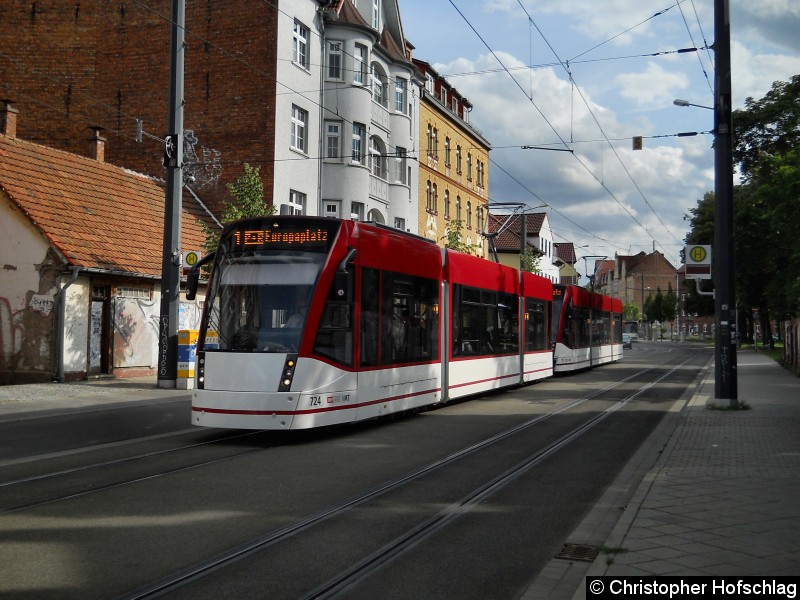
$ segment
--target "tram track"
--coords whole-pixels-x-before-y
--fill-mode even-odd
[[[4,490],[2,504],[6,504],[11,496],[12,490],[17,487],[37,485],[105,469],[112,469],[140,461],[145,461],[200,449],[217,444],[224,444],[262,434],[262,431],[246,431],[223,435],[214,439],[170,448],[145,452],[128,456],[51,471],[44,472],[29,476],[0,481],[0,490]],[[12,513],[82,496],[97,493],[190,469],[198,468],[227,460],[231,460],[251,453],[264,451],[264,446],[258,446],[240,452],[198,461],[149,474],[100,484],[95,483],[82,489],[75,490],[13,505],[0,506],[0,514]]]
[[[53,480],[59,480],[104,469],[112,470],[123,465],[195,450],[212,445],[222,444],[266,434],[261,429],[222,435],[214,439],[170,448],[139,453],[133,455],[34,474],[29,476],[0,481],[0,490],[8,490],[3,493],[4,500],[0,506],[0,514],[16,512],[104,491],[174,474],[179,472],[202,467],[264,451],[270,449],[259,445],[242,451],[214,458],[201,460],[138,476],[114,480],[108,483],[93,483],[83,489],[71,489],[66,492],[9,505],[10,489],[22,486],[39,484]],[[475,445],[462,450],[409,476],[412,479],[503,439],[609,392],[652,371],[655,367],[649,367],[626,378],[549,411]]]
[[[631,375],[491,436],[456,451],[406,474],[298,520],[286,526],[256,537],[121,597],[133,599],[156,597],[167,594],[173,595],[184,588],[190,592],[184,597],[191,597],[197,585],[202,585],[204,578],[258,555],[262,551],[277,546],[302,533],[310,532],[316,527],[405,488],[423,478],[498,444],[507,442],[523,432],[558,415],[567,413],[591,401],[612,401],[611,405],[593,412],[578,425],[489,480],[473,487],[427,518],[414,524],[381,545],[325,579],[304,594],[304,598],[332,598],[357,585],[409,550],[448,526],[478,505],[528,473],[535,467],[567,447],[652,388],[682,369],[699,370],[699,367],[686,367],[692,361],[690,356],[677,364],[642,369]]]

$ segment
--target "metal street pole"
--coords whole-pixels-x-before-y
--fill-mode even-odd
[[[181,260],[180,242],[181,234],[181,212],[183,141],[184,59],[185,0],[173,0],[170,57],[169,132],[165,139],[164,165],[167,170],[167,182],[165,196],[164,227],[162,262],[161,297],[159,328],[158,388],[175,388],[177,378],[177,333],[179,313],[180,274]]]
[[[735,344],[735,299],[734,234],[732,129],[732,108],[729,0],[714,0],[715,20],[715,40],[714,44],[715,62],[715,213],[714,262],[716,332],[715,341],[715,398],[719,404],[727,404],[732,408],[738,404],[737,373],[737,360]]]

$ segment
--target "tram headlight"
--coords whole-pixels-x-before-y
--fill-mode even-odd
[[[288,355],[283,368],[278,390],[280,392],[286,392],[290,391],[296,365],[296,355]]]
[[[197,382],[198,389],[203,389],[205,380],[205,353],[201,351],[197,353],[196,360]]]

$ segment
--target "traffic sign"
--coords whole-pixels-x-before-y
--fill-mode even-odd
[[[685,247],[685,273],[686,279],[711,279],[711,245],[689,245]]]
[[[203,255],[198,251],[187,251],[183,253],[183,269],[189,269],[197,263]]]

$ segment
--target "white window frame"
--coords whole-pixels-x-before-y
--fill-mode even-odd
[[[396,171],[397,182],[404,184],[410,184],[410,181],[407,181],[406,171],[407,163],[407,152],[406,148],[400,147],[395,147],[395,161],[397,172]]]
[[[339,218],[341,214],[341,200],[323,200],[323,213],[325,217],[334,218]]]
[[[385,146],[382,140],[376,136],[371,136],[369,142],[369,159],[370,170],[373,176],[386,180],[387,178],[387,158],[385,152]]]
[[[361,44],[355,44],[353,57],[354,61],[353,72],[353,82],[358,85],[364,86],[367,80],[366,75],[368,60],[368,56],[367,47]]]
[[[433,76],[429,73],[426,73],[425,78],[425,89],[432,94],[436,93],[435,92],[435,85]]]
[[[352,132],[351,157],[351,162],[363,165],[365,160],[364,143],[364,139],[366,135],[366,128],[364,124],[356,122],[354,122]]]
[[[302,215],[306,214],[307,195],[301,192],[294,190],[290,190],[289,196],[289,200],[287,203],[291,215]]]
[[[351,219],[363,222],[365,213],[365,205],[363,202],[359,202],[353,201],[351,204],[351,208],[350,215]]]
[[[387,93],[387,84],[386,77],[379,69],[378,63],[373,62],[370,66],[370,82],[373,101],[382,106],[386,107],[388,102]]]
[[[308,117],[308,112],[304,110],[296,105],[292,105],[291,126],[290,148],[300,152],[306,153]]]
[[[327,41],[327,61],[326,78],[330,80],[343,81],[343,70],[344,44],[342,41],[335,40]]]
[[[395,110],[396,112],[405,114],[407,103],[406,104],[407,92],[407,82],[404,78],[395,78]]]
[[[342,121],[335,121],[329,120],[325,122],[325,159],[340,161],[342,157],[341,146],[341,139]]]
[[[308,71],[309,68],[309,40],[310,30],[300,22],[295,20],[293,27],[293,53],[292,57],[293,63]]]

